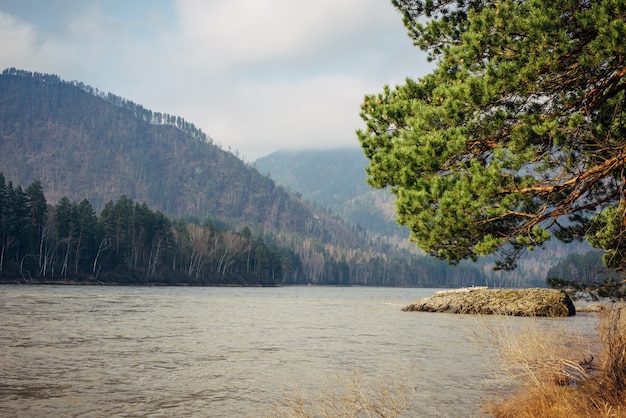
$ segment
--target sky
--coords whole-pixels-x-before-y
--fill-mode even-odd
[[[79,81],[105,92],[110,92],[155,111],[180,116],[200,128],[224,149],[234,152],[247,162],[282,149],[319,149],[359,147],[355,131],[365,126],[358,113],[364,96],[382,91],[383,86],[402,84],[407,77],[418,78],[433,70],[425,54],[412,44],[402,23],[402,17],[389,0],[10,0],[0,0],[0,70],[11,67],[35,72],[55,74],[67,81]]]

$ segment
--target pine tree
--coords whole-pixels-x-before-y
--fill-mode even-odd
[[[8,230],[7,221],[8,214],[7,191],[6,182],[4,176],[0,172],[0,275],[3,272],[5,255],[7,250],[6,246]]]
[[[48,237],[49,227],[46,221],[47,203],[43,192],[43,188],[40,181],[36,181],[29,186],[26,191],[28,208],[30,212],[30,221],[28,229],[29,251],[37,255],[38,267],[40,271],[43,266],[45,255],[45,244]]]
[[[605,250],[604,261],[610,268],[623,269],[626,263],[626,194],[624,174],[626,166],[626,22],[626,3],[620,0],[576,1],[569,0],[491,1],[484,0],[468,1],[394,0],[414,41],[438,65],[433,72],[418,80],[407,79],[405,84],[392,88],[385,86],[381,94],[365,96],[361,115],[367,126],[357,134],[370,163],[367,169],[370,184],[378,188],[390,187],[397,199],[398,222],[410,228],[412,240],[429,253],[456,264],[460,260],[494,253],[499,256],[498,268],[513,269],[523,251],[540,246],[553,236],[566,241],[585,238],[593,245]]]

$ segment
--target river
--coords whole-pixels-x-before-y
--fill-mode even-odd
[[[364,389],[397,379],[415,387],[414,398],[402,417],[481,417],[480,403],[499,387],[494,377],[495,350],[480,339],[478,328],[495,324],[503,318],[462,315],[401,312],[401,307],[420,297],[432,295],[434,289],[299,287],[263,288],[53,286],[0,286],[0,410],[3,417],[95,417],[100,416],[149,417],[266,417],[278,402],[298,396],[313,398],[341,386],[336,379],[348,379],[356,372]],[[546,320],[552,327],[593,330],[595,317],[582,315],[570,318]]]

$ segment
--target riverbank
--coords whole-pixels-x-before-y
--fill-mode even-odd
[[[595,316],[598,320],[596,337],[590,340],[588,335],[566,331],[562,329],[547,329],[538,327],[536,321],[524,321],[524,326],[516,328],[514,332],[495,332],[488,337],[498,349],[498,366],[503,379],[514,379],[517,384],[515,390],[508,393],[502,393],[485,403],[484,411],[496,418],[518,417],[557,418],[601,418],[626,416],[625,384],[626,380],[626,308],[623,302],[600,305]]]
[[[419,299],[404,307],[402,311],[442,312],[464,314],[496,314],[516,316],[534,316],[563,317],[575,315],[576,309],[572,301],[566,293],[560,290],[539,288],[521,289],[489,289],[485,287],[475,287],[436,292],[433,296]]]

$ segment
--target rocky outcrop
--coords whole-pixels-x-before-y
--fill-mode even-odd
[[[611,309],[611,305],[608,301],[604,303],[595,303],[585,304],[581,306],[577,306],[577,312],[594,313],[596,313]]]
[[[420,299],[404,307],[403,311],[439,312],[477,314],[496,314],[516,316],[529,316],[562,317],[575,315],[576,311],[573,303],[566,293],[560,290],[539,288],[521,289],[498,289],[476,288],[464,288],[453,290],[437,292],[431,297]]]

